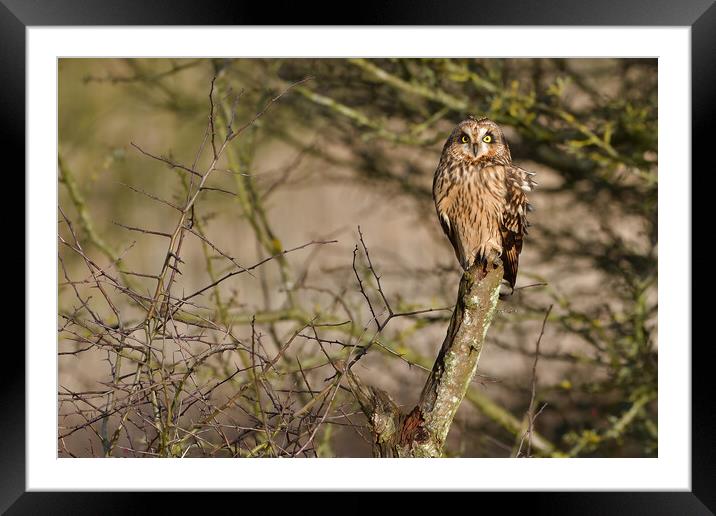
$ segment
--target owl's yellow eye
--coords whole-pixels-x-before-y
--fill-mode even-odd
[[[463,143],[468,143],[470,142],[470,138],[465,134],[464,133],[461,137],[460,141]]]
[[[491,143],[492,141],[492,136],[488,134],[487,133],[482,139],[483,142],[487,143]]]

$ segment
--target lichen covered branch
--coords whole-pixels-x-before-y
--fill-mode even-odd
[[[403,415],[389,396],[379,389],[364,386],[352,372],[348,374],[349,384],[371,425],[374,438],[374,455],[384,457],[440,457],[455,414],[475,374],[488,329],[492,321],[498,301],[503,269],[499,267],[490,271],[484,276],[477,267],[465,272],[460,283],[457,301],[443,344],[417,404],[410,414]]]

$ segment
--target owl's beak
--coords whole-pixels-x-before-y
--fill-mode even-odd
[[[472,145],[472,152],[475,157],[477,157],[478,153],[478,145],[474,143]]]

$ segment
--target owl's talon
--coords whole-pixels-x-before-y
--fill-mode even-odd
[[[501,251],[493,249],[485,260],[486,264],[492,264],[493,268],[500,268],[503,264],[501,257]]]

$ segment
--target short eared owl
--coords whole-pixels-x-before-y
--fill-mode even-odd
[[[499,126],[494,122],[486,118],[477,119],[471,116],[457,125],[445,143],[433,183],[433,195],[439,219],[443,229],[453,246],[458,260],[465,271],[478,261],[486,271],[488,263],[504,266],[504,278],[514,290],[523,237],[527,232],[526,213],[532,209],[525,194],[537,184],[532,179],[534,173],[526,171],[512,164],[509,147]]]

